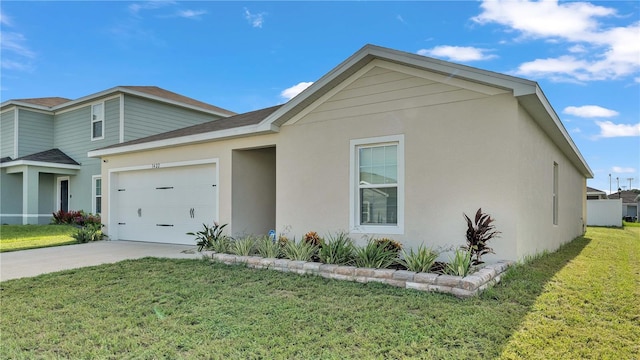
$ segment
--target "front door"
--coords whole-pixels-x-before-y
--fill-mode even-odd
[[[66,178],[64,179],[60,179],[59,182],[59,210],[68,211],[69,209],[69,180],[70,179]]]

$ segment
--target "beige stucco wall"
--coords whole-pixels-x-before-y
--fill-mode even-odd
[[[504,236],[492,245],[499,250],[497,258],[516,258],[516,247],[506,244],[515,240],[517,220],[514,204],[517,199],[517,158],[513,151],[518,143],[513,135],[517,130],[517,101],[508,93],[489,95],[449,85],[430,84],[414,77],[394,76],[376,67],[292,125],[282,126],[278,148],[278,174],[287,174],[278,178],[278,198],[277,221],[279,230],[287,229],[299,239],[306,231],[316,231],[323,234],[349,230],[350,164],[350,140],[364,138],[403,134],[405,143],[405,232],[399,235],[369,234],[394,238],[407,246],[425,245],[440,248],[464,245],[466,225],[462,213],[472,216],[480,206],[494,216]],[[392,81],[399,92],[376,87],[375,77],[387,82]],[[362,241],[362,234],[352,234],[353,238]],[[445,93],[456,94],[453,102]],[[383,96],[377,91],[388,91]]]
[[[551,141],[535,123],[527,112],[521,109],[518,118],[518,145],[517,152],[519,156],[517,167],[518,178],[517,182],[518,204],[517,210],[518,218],[518,229],[516,238],[518,245],[517,257],[522,258],[526,256],[535,254],[544,250],[553,251],[563,244],[578,236],[582,235],[586,218],[586,180],[562,152]],[[558,210],[558,224],[554,226],[552,217],[553,203],[552,197],[553,185],[553,166],[554,162],[558,164],[558,178],[559,182],[558,197],[559,201]]]

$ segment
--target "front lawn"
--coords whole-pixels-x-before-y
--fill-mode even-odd
[[[78,229],[70,225],[0,225],[0,252],[4,252],[46,247],[72,244],[77,242],[71,236]]]
[[[619,229],[589,228],[587,235],[568,244],[555,253],[542,256],[510,270],[499,285],[474,298],[463,300],[447,295],[405,290],[377,284],[363,284],[190,260],[144,259],[2,282],[0,286],[1,305],[0,328],[1,339],[0,358],[288,358],[305,359],[424,358],[441,359],[600,358],[631,359],[640,357],[639,339],[640,289],[640,228]]]

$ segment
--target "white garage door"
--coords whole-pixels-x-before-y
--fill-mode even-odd
[[[117,189],[114,195],[114,223],[118,231],[118,239],[124,240],[187,244],[195,245],[195,237],[185,233],[200,231],[203,223],[211,225],[216,217],[216,189],[217,183],[214,163],[205,165],[174,167],[135,171],[120,172],[117,177]]]

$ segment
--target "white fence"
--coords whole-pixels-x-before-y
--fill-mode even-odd
[[[587,200],[587,225],[592,226],[613,226],[622,227],[622,222],[621,214],[622,212],[622,199],[611,199],[607,200],[603,199],[601,200]]]

